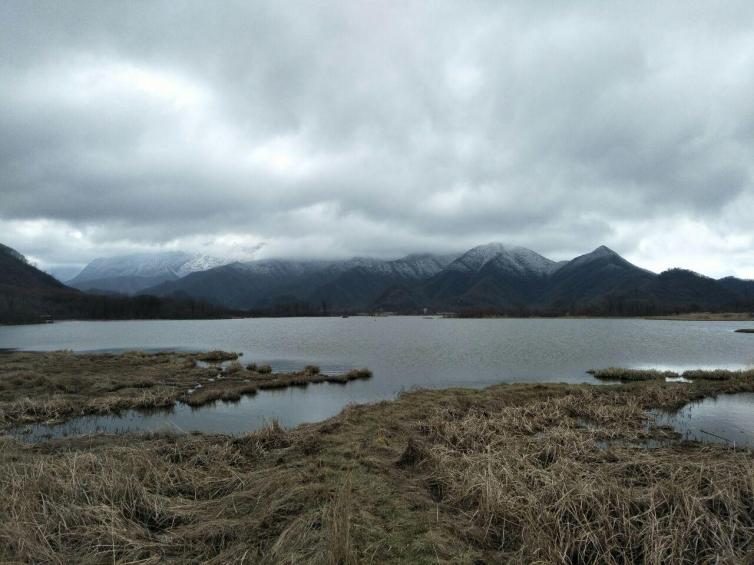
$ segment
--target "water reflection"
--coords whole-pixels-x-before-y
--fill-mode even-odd
[[[11,435],[25,442],[35,442],[47,439],[101,433],[149,432],[162,431],[222,433],[232,435],[241,435],[268,425],[274,420],[285,427],[292,427],[300,424],[321,421],[339,413],[344,405],[340,391],[351,386],[357,387],[362,382],[353,382],[346,385],[323,383],[310,385],[305,388],[292,387],[287,389],[260,391],[254,396],[246,396],[235,402],[220,401],[201,407],[192,407],[179,402],[173,408],[147,411],[128,410],[116,415],[86,416],[59,424],[40,424],[24,426],[11,431]],[[296,406],[297,410],[290,410],[290,406]]]
[[[685,440],[720,443],[732,446],[754,448],[754,393],[739,393],[710,398],[688,404],[676,412],[657,411],[654,413],[657,425],[668,426],[680,433]]]

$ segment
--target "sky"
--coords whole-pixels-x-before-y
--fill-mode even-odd
[[[454,252],[492,241],[525,246],[556,260],[573,257],[605,244],[640,266],[657,271],[678,265],[713,276],[754,277],[754,5],[751,1],[702,2],[418,1],[187,1],[74,2],[6,0],[0,6],[0,239],[28,256],[41,267],[65,278],[97,256],[179,249],[241,259],[272,257],[395,257],[414,252]]]

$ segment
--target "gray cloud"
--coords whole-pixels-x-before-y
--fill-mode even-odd
[[[607,243],[650,269],[682,264],[714,274],[735,273],[754,277],[754,228],[744,210],[753,203],[754,131],[754,8],[750,3],[656,2],[621,4],[528,2],[420,3],[328,2],[265,3],[91,2],[64,3],[11,1],[0,6],[4,32],[0,37],[0,218],[4,241],[48,265],[74,265],[108,253],[178,247],[233,253],[265,241],[264,254],[301,255],[399,254],[419,250],[447,251],[495,240],[525,245],[558,259]]]

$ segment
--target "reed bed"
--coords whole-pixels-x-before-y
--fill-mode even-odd
[[[719,447],[649,449],[631,446],[630,442],[645,439],[651,434],[642,423],[647,417],[636,399],[621,404],[594,404],[599,396],[587,392],[532,404],[524,414],[520,408],[504,408],[495,412],[473,410],[462,414],[440,409],[420,424],[410,457],[437,503],[449,509],[455,534],[489,550],[494,560],[528,563],[673,563],[738,562],[754,539],[754,461],[750,452],[736,452]],[[578,420],[587,419],[596,425],[583,427]],[[612,444],[597,443],[604,438],[621,441]]]
[[[721,369],[705,370],[697,369],[680,372],[672,371],[662,371],[651,369],[634,369],[610,367],[603,369],[593,369],[586,372],[601,380],[611,380],[627,382],[634,381],[644,381],[659,380],[669,378],[681,378],[692,380],[730,380],[740,378],[748,379],[754,377],[754,369],[738,370],[729,370]]]

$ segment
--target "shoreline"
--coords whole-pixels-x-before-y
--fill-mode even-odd
[[[74,322],[150,322],[185,321],[189,322],[204,321],[239,320],[292,319],[382,318],[402,317],[424,319],[465,320],[504,319],[517,320],[552,320],[556,319],[591,320],[645,320],[668,321],[749,321],[754,322],[754,313],[744,312],[726,313],[700,312],[651,316],[567,315],[532,315],[513,316],[492,314],[488,315],[467,315],[456,313],[434,313],[422,314],[418,313],[364,314],[336,314],[323,316],[228,316],[193,318],[139,318],[117,319],[60,319],[50,322],[24,322],[20,323],[6,322],[0,322],[0,327],[31,326],[42,326],[59,323]]]

